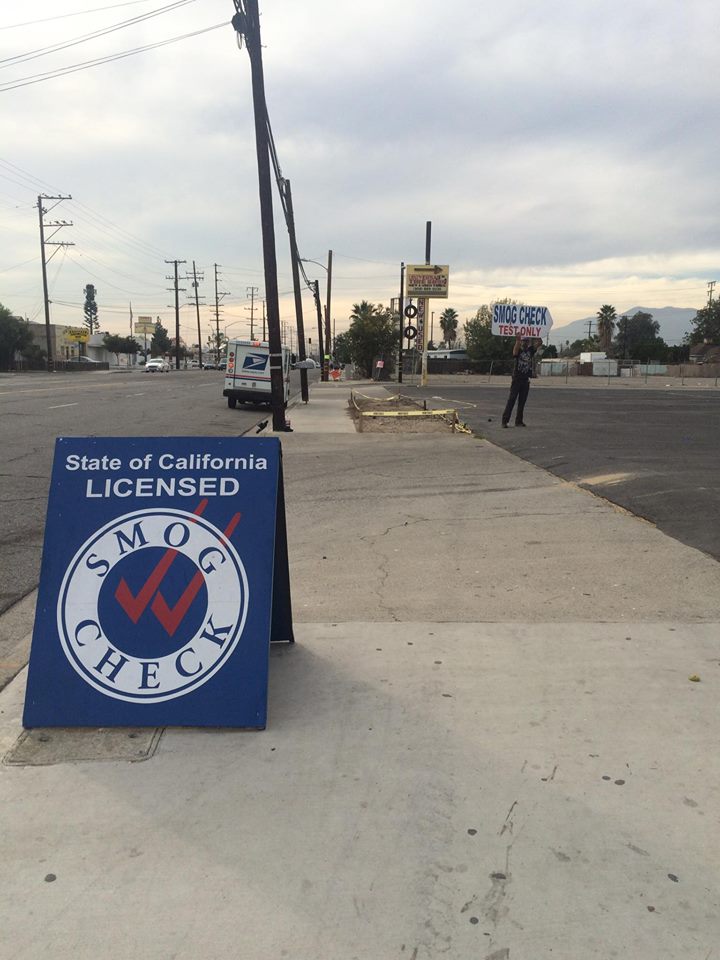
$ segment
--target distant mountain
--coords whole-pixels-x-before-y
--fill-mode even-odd
[[[691,321],[697,314],[697,308],[684,308],[666,307],[660,308],[636,306],[624,311],[617,311],[618,319],[625,315],[632,316],[639,312],[645,312],[651,314],[660,325],[659,335],[670,345],[679,344],[691,328]],[[563,326],[554,326],[550,333],[550,342],[559,345],[567,340],[571,342],[588,337],[588,324],[592,320],[592,333],[596,331],[596,315],[573,321]]]

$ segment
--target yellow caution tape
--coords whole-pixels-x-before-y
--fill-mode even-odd
[[[442,409],[440,410],[422,410],[400,411],[360,411],[360,416],[367,417],[417,417],[444,416],[455,415],[456,411],[452,409]]]

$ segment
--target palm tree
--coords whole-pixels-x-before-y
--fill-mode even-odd
[[[614,306],[606,304],[601,307],[597,314],[597,335],[606,353],[609,352],[613,334],[616,325],[617,315]]]
[[[443,331],[444,339],[448,346],[455,342],[457,334],[458,319],[458,312],[454,309],[449,307],[444,310],[440,316],[440,324]]]

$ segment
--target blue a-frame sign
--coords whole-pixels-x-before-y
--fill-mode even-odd
[[[59,438],[56,443],[23,722],[25,726],[220,726],[262,728],[266,726],[269,641],[293,641],[281,448],[278,438],[125,438]]]

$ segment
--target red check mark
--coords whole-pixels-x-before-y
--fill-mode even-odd
[[[115,592],[116,599],[133,623],[137,623],[159,587],[177,555],[177,550],[170,548],[165,553],[154,569],[137,595],[133,594],[124,578],[120,582]],[[209,501],[204,498],[193,512],[197,516],[202,515]]]
[[[190,582],[174,605],[170,607],[158,589],[151,606],[152,611],[169,636],[173,636],[179,626],[204,583],[204,577],[202,571],[197,571]],[[223,532],[226,539],[230,538],[241,518],[241,513],[236,513]],[[155,575],[154,570],[143,588],[141,594]],[[165,558],[164,556],[156,568],[156,570],[160,568]]]

